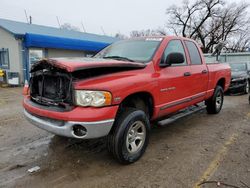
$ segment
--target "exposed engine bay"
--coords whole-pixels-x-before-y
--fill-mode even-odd
[[[51,67],[50,68],[39,70],[33,73],[32,74],[30,81],[30,91],[31,99],[32,101],[42,105],[51,106],[51,105],[66,108],[71,105],[73,104],[72,91],[72,76],[69,74],[60,70],[56,70]]]
[[[32,102],[42,105],[47,106],[54,106],[68,110],[72,108],[74,103],[74,99],[73,82],[80,80],[91,78],[99,76],[118,72],[131,70],[146,67],[144,66],[135,66],[132,64],[131,66],[125,65],[127,66],[118,66],[116,65],[112,66],[108,65],[106,68],[103,62],[103,66],[93,67],[84,67],[84,62],[83,65],[84,68],[75,70],[76,71],[69,72],[62,64],[58,63],[54,60],[41,60],[33,65],[30,72],[31,73],[30,84],[30,94]]]

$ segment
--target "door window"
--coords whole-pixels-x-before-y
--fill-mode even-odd
[[[184,57],[184,62],[181,64],[171,64],[174,66],[186,65],[187,64],[186,59],[185,53],[182,42],[179,40],[171,40],[168,44],[164,52],[163,59],[164,60],[166,60],[166,57],[171,53],[182,53]]]
[[[200,54],[197,47],[193,42],[189,41],[185,41],[185,45],[186,45],[188,50],[191,62],[191,65],[198,65],[202,64],[202,62]]]

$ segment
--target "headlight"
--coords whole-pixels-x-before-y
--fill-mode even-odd
[[[99,107],[104,106],[111,105],[112,100],[112,96],[110,92],[104,91],[98,91],[80,90],[76,90],[75,93],[75,100],[77,105],[86,107],[88,106]]]

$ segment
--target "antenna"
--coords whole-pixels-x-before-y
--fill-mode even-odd
[[[103,33],[103,35],[107,35],[106,34],[102,26],[101,25],[101,29]]]
[[[60,29],[61,27],[61,26],[58,16],[56,16],[59,27]]]
[[[81,24],[84,32],[86,32],[86,30],[84,26],[82,21],[81,20]]]
[[[27,23],[29,23],[29,21],[26,10],[24,8],[24,11],[26,18]]]

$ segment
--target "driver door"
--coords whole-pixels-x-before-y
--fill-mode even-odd
[[[159,116],[163,116],[170,113],[182,108],[188,106],[188,98],[192,95],[191,88],[189,85],[191,82],[191,70],[186,57],[186,54],[183,43],[181,40],[175,39],[170,41],[169,41],[165,49],[162,59],[165,60],[168,54],[175,52],[182,53],[184,56],[185,61],[181,64],[172,64],[171,66],[163,68],[160,69],[160,76],[159,80],[160,92],[160,102],[161,100],[160,111]]]

